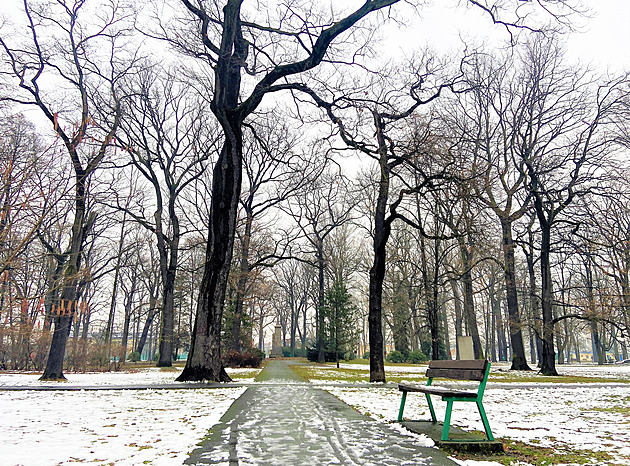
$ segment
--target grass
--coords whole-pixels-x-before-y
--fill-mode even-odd
[[[512,372],[491,372],[489,376],[489,382],[506,383],[515,383],[536,382],[540,383],[577,384],[582,384],[595,383],[604,384],[613,382],[616,383],[630,383],[630,379],[619,377],[592,377],[567,375],[553,376],[544,376],[539,374],[535,371],[528,372],[520,371],[514,371]]]
[[[300,376],[305,379],[312,382],[325,381],[336,381],[346,383],[365,382],[369,382],[369,369],[358,368],[356,369],[339,369],[322,364],[318,364],[316,365],[292,365],[290,366],[293,371]]]
[[[337,381],[343,383],[369,383],[369,361],[362,359],[356,359],[343,364],[357,366],[351,368],[345,367],[337,369],[333,363],[292,366],[293,370],[307,380],[314,382],[321,381],[328,382]],[[573,376],[566,375],[562,376],[544,376],[534,371],[529,372],[523,371],[496,371],[490,373],[488,383],[529,383],[574,384],[584,384],[595,383],[604,384],[613,382],[630,384],[630,379],[626,378]],[[424,375],[424,365],[402,364],[386,363],[386,378],[388,382],[396,383],[407,382],[425,384],[427,379]],[[404,372],[406,367],[423,368],[420,372],[412,373]],[[395,370],[400,368],[400,372]]]
[[[452,451],[453,456],[461,460],[493,461],[507,466],[520,463],[525,463],[537,466],[543,466],[561,464],[591,465],[596,464],[610,464],[615,458],[606,452],[602,451],[583,450],[572,448],[568,445],[557,443],[552,447],[544,447],[525,443],[508,439],[503,439],[505,450],[505,454],[475,454]]]

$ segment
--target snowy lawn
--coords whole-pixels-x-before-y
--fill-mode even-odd
[[[162,465],[182,464],[190,452],[246,388],[219,388],[214,389],[161,390],[45,391],[0,391],[0,440],[2,465],[66,465],[79,462],[96,464],[129,465],[145,464]],[[585,464],[630,464],[630,366],[602,366],[586,365],[557,367],[566,379],[546,378],[533,373],[507,372],[507,365],[493,365],[484,403],[495,436],[541,447],[547,446],[567,452],[581,450],[608,452],[614,460],[591,461]],[[314,383],[321,384],[334,395],[380,422],[393,422],[397,416],[401,396],[396,388],[385,388],[376,383],[368,388],[363,384],[348,388],[334,384],[366,381],[368,368],[365,364],[343,364],[339,371],[332,365],[302,366]],[[131,372],[66,374],[69,386],[130,385],[172,383],[180,370],[147,369]],[[452,424],[468,429],[483,430],[474,404],[455,403]],[[387,365],[387,376],[390,381],[403,380],[424,384],[425,366]],[[429,415],[423,395],[411,394],[408,398],[405,416],[410,419],[428,419]],[[37,374],[0,373],[0,385],[42,385]],[[227,370],[235,381],[252,383],[259,370]],[[564,464],[578,464],[587,457],[568,457]],[[435,402],[438,416],[443,416],[444,402]],[[560,464],[549,460],[546,464]]]
[[[551,383],[550,379],[534,374],[517,372],[505,374],[511,382],[500,382],[504,372],[509,367],[499,365],[493,370],[500,372],[488,384],[484,398],[484,405],[495,437],[520,441],[533,445],[565,451],[587,450],[594,452],[607,452],[613,459],[610,464],[630,464],[630,365],[597,366],[593,365],[569,366],[558,366],[559,373],[566,375],[569,382],[583,377],[594,381],[590,383]],[[319,368],[329,376],[327,390],[359,411],[384,422],[395,422],[400,402],[400,392],[394,388],[352,388],[332,387],[331,375],[334,370]],[[452,423],[465,429],[484,431],[474,403],[454,403]],[[410,394],[407,399],[405,419],[431,419],[423,394]],[[404,379],[415,380],[419,370],[423,372],[426,368],[402,366],[387,366],[387,377],[394,373]],[[443,419],[445,404],[437,398],[435,414]],[[346,382],[347,371],[352,369],[351,364],[340,369],[342,376],[338,382]],[[597,462],[590,462],[586,464],[609,464]],[[565,464],[578,464],[569,460]],[[601,379],[609,379],[608,384]]]
[[[158,390],[46,391],[0,391],[0,436],[1,454],[0,465],[44,466],[89,463],[103,465],[181,465],[196,445],[219,420],[235,399],[244,392],[246,388],[220,388],[214,389]],[[141,371],[79,374],[67,373],[68,385],[77,386],[130,385],[172,383],[179,372],[152,368]],[[58,382],[39,383],[37,374],[0,374],[0,385],[54,385]],[[249,380],[258,373],[260,369],[227,369],[234,381]]]
[[[76,386],[99,386],[114,385],[118,386],[139,385],[171,384],[181,372],[182,367],[163,368],[151,367],[138,370],[128,369],[118,372],[90,372],[82,373],[64,372],[67,382],[61,382],[65,385]],[[9,372],[0,372],[0,386],[57,386],[59,382],[38,381],[42,373],[28,372],[13,373]],[[234,382],[240,382],[251,381],[260,373],[261,369],[239,368],[228,368],[227,371]]]

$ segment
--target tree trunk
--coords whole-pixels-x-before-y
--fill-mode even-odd
[[[163,288],[162,315],[159,338],[159,359],[157,363],[157,367],[171,367],[172,363],[174,328],[174,296],[175,276],[176,272],[172,261],[165,278]]]
[[[86,222],[85,188],[86,184],[86,175],[82,169],[75,164],[76,185],[75,190],[75,214],[72,228],[70,248],[67,261],[65,265],[60,305],[57,309],[57,314],[54,318],[54,329],[48,358],[45,369],[40,380],[66,380],[63,371],[63,364],[67,342],[70,330],[70,325],[77,310],[77,288],[82,249],[85,235],[93,219]],[[73,159],[79,160],[76,153]]]
[[[452,277],[449,281],[453,294],[455,312],[456,354],[456,359],[459,360],[460,359],[459,348],[459,337],[463,336],[463,330],[462,307],[461,299],[458,282]]]
[[[223,368],[220,356],[221,330],[223,307],[231,263],[241,183],[242,143],[241,122],[233,115],[229,120],[230,128],[225,128],[227,137],[213,172],[212,195],[210,210],[210,224],[204,271],[201,283],[193,333],[191,337],[191,347],[185,368],[176,381],[232,381]]]
[[[370,382],[385,382],[384,357],[384,347],[382,311],[382,298],[386,264],[386,245],[391,232],[391,220],[386,218],[386,214],[390,184],[390,174],[391,170],[387,158],[387,149],[382,131],[382,124],[378,115],[375,111],[374,115],[379,151],[380,175],[379,186],[374,217],[373,249],[374,253],[373,262],[369,272],[369,304],[368,323],[370,354]]]
[[[541,373],[544,375],[557,376],[555,361],[554,336],[553,307],[553,287],[551,274],[550,255],[550,227],[549,223],[544,223],[541,227],[541,253],[540,260],[542,283],[542,346]]]
[[[149,309],[145,323],[141,334],[136,346],[135,351],[141,356],[149,334],[150,329],[153,323],[153,320],[158,311],[157,307],[157,299],[153,295],[151,290],[150,292]]]
[[[502,243],[504,259],[504,264],[505,286],[507,298],[508,322],[511,344],[513,355],[511,370],[523,370],[527,371],[531,370],[527,362],[522,334],[522,327],[520,315],[518,307],[518,297],[516,283],[514,245],[512,235],[512,224],[510,220],[501,218],[502,238]]]
[[[123,214],[122,223],[116,259],[112,289],[112,293],[110,302],[110,306],[104,340],[105,348],[104,347],[106,360],[109,365],[111,354],[111,345],[112,341],[115,315],[118,283],[120,275],[120,270],[123,257],[122,251],[123,251],[125,235],[126,211]]]
[[[245,228],[241,246],[240,257],[239,277],[237,286],[234,311],[230,340],[230,350],[241,352],[243,344],[241,337],[241,327],[243,315],[244,302],[244,298],[250,270],[248,261],[250,245],[253,218],[251,208],[245,208],[246,215]]]
[[[136,288],[136,269],[134,268],[132,273],[131,280],[131,288],[128,293],[125,300],[124,313],[124,321],[122,339],[121,344],[121,348],[120,361],[123,365],[126,360],[127,354],[128,339],[129,337],[129,331],[131,320],[131,311],[133,303],[133,299],[135,294]]]
[[[425,238],[421,235],[420,242],[421,264],[421,270],[426,307],[427,321],[429,327],[431,350],[431,359],[436,360],[440,359],[439,352],[439,319],[437,298],[435,278],[435,273],[429,276],[428,263],[426,255],[426,245]],[[433,265],[437,269],[437,263]]]
[[[472,255],[469,251],[462,237],[458,238],[462,261],[462,265],[464,270],[462,274],[462,281],[464,285],[464,299],[463,314],[469,333],[473,341],[473,350],[475,359],[479,359],[484,357],[479,334],[474,305],[474,291],[472,279],[472,272],[471,267]]]
[[[318,276],[318,308],[316,314],[317,330],[316,328],[317,350],[318,355],[317,362],[320,363],[325,363],[324,338],[324,314],[322,311],[324,304],[324,298],[325,286],[324,277],[325,267],[323,246],[323,241],[318,237],[317,252]]]

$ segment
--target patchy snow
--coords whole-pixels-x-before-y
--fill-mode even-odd
[[[182,464],[192,449],[204,436],[212,425],[216,424],[235,399],[242,394],[245,388],[221,388],[219,389],[116,391],[80,392],[57,391],[51,392],[20,391],[16,392],[0,392],[0,409],[2,413],[0,424],[0,443],[2,447],[2,464],[31,466],[44,465],[62,465],[79,462],[92,462],[102,464],[137,465],[147,461],[155,465]]]
[[[57,386],[61,383],[65,385],[76,386],[99,386],[114,385],[119,386],[169,384],[174,383],[176,377],[181,373],[180,369],[163,370],[154,366],[137,371],[133,370],[106,372],[89,372],[81,373],[65,372],[67,382],[45,381],[40,381],[41,372],[24,372],[8,373],[0,372],[0,386]],[[226,370],[234,382],[251,381],[262,369],[237,368],[227,368]]]
[[[213,389],[162,390],[44,391],[0,391],[0,444],[2,448],[2,465],[67,465],[78,462],[90,462],[96,464],[130,465],[146,463],[156,465],[181,464],[212,425],[216,424],[234,400],[242,394],[245,388],[219,388]],[[563,444],[578,449],[605,450],[617,459],[617,464],[630,464],[630,382],[630,365],[572,365],[557,367],[561,374],[610,379],[610,383],[603,382],[559,384],[545,382],[545,378],[529,373],[525,382],[489,382],[484,399],[484,404],[495,436],[548,446]],[[400,392],[395,388],[349,384],[341,377],[339,381],[317,382],[343,401],[375,419],[414,437],[414,441],[427,446],[433,443],[428,438],[410,433],[395,423],[400,401]],[[68,386],[96,386],[155,385],[173,382],[179,372],[150,368],[135,372],[89,373],[67,373]],[[455,403],[452,423],[467,429],[483,430],[474,403]],[[1,373],[0,386],[55,385],[55,382],[40,382],[36,373]],[[430,418],[423,395],[409,394],[404,417],[414,419]],[[397,366],[387,366],[388,374],[416,379],[424,373],[426,366]],[[236,381],[246,381],[250,384],[258,370],[227,370]],[[495,464],[486,462],[458,461],[465,466],[479,466]],[[443,416],[444,404],[438,398],[435,403],[438,417]],[[347,364],[344,369],[369,369],[363,365]],[[508,365],[493,365],[493,372],[507,370]],[[321,366],[330,379],[331,371]]]
[[[80,462],[114,465],[133,465],[144,464],[163,465],[182,464],[196,445],[219,420],[235,399],[244,392],[246,388],[218,388],[212,389],[160,390],[40,391],[0,391],[0,444],[2,448],[2,465],[12,466],[16,465],[35,466],[63,465]],[[68,373],[65,385],[80,386],[99,386],[154,385],[173,382],[179,372],[150,368],[139,372],[84,373]],[[0,373],[0,386],[17,385],[21,386],[54,385],[60,382],[40,382],[36,373]],[[228,369],[228,373],[237,380],[260,369]]]
[[[628,365],[609,365],[605,366],[585,365],[559,366],[559,373],[587,377],[603,377],[612,379],[610,383],[556,384],[546,383],[544,377],[531,377],[531,381],[520,383],[488,383],[484,397],[484,406],[495,437],[504,437],[544,446],[565,444],[573,448],[608,452],[616,458],[618,464],[630,464],[630,383],[619,383],[630,381],[630,373]],[[401,394],[396,388],[332,387],[330,383],[325,389],[359,411],[383,422],[393,422],[397,419]],[[475,403],[455,403],[451,423],[466,429],[484,431]],[[431,419],[423,394],[408,394],[404,418],[411,419]],[[438,419],[444,419],[445,404],[436,396],[434,404]],[[470,384],[461,383],[461,388]],[[459,384],[449,383],[453,387]]]

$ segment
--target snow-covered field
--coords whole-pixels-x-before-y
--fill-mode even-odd
[[[233,401],[242,394],[245,388],[219,388],[213,389],[161,390],[41,391],[0,391],[0,465],[66,465],[79,462],[96,464],[129,465],[145,464],[162,465],[181,464],[211,426],[218,422]],[[565,445],[578,449],[605,450],[617,459],[617,464],[630,464],[630,382],[630,365],[604,366],[559,366],[562,374],[610,379],[609,384],[596,379],[592,383],[552,384],[532,375],[523,382],[490,382],[483,400],[495,436],[514,439],[545,446]],[[356,386],[351,388],[338,386],[330,381],[321,385],[339,398],[382,423],[396,420],[400,399],[399,392],[394,388]],[[178,373],[151,368],[138,372],[83,374],[67,374],[69,386],[128,385],[171,383]],[[483,430],[473,404],[455,403],[452,424],[466,428]],[[412,394],[408,398],[405,418],[421,419],[429,416],[423,396]],[[41,385],[36,374],[0,374],[0,386]],[[416,379],[424,373],[426,366],[387,366],[388,374]],[[252,370],[231,370],[230,374],[234,380],[252,384]],[[436,401],[438,416],[443,415],[443,403]],[[342,367],[348,370],[368,368],[350,364]],[[492,371],[504,372],[508,367],[497,365]]]
[[[39,391],[0,391],[0,466],[44,466],[89,463],[101,465],[136,465],[147,464],[168,466],[182,464],[196,445],[219,420],[235,399],[244,392],[246,388],[219,388],[213,389],[160,390]],[[151,368],[138,372],[121,372],[77,374],[67,373],[67,385],[80,386],[129,385],[171,383],[179,373]],[[15,385],[54,385],[58,382],[39,383],[37,374],[0,374],[0,386]],[[256,369],[229,369],[229,373],[235,381],[239,381]]]
[[[609,452],[616,460],[616,464],[630,465],[630,382],[630,365],[569,365],[557,367],[562,375],[610,379],[610,383],[595,381],[591,383],[549,383],[534,374],[518,374],[530,380],[523,382],[489,382],[484,397],[484,406],[495,437],[512,439],[543,446],[557,447],[561,445],[576,449]],[[388,423],[397,419],[400,402],[400,392],[387,388],[340,388],[327,387],[328,391],[365,414]],[[455,403],[453,411],[452,424],[468,430],[484,430],[474,403]],[[404,414],[406,419],[431,419],[423,394],[409,394]],[[426,367],[388,367],[388,375],[406,372],[410,375],[426,371]],[[435,405],[437,417],[443,419],[445,404],[438,399]],[[506,371],[508,366],[497,365],[493,371]],[[345,368],[357,368],[351,364]]]

